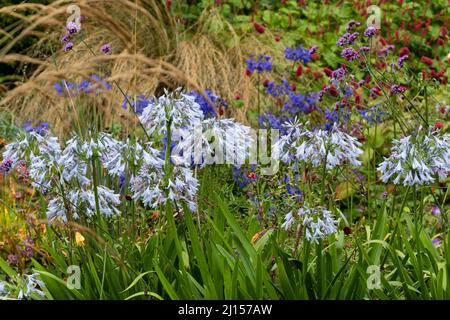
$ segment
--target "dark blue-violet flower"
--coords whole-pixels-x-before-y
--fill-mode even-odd
[[[358,110],[358,111],[362,118],[368,122],[370,124],[380,123],[385,113],[381,108],[383,106],[379,105],[376,105],[368,109],[366,109]]]
[[[220,110],[228,107],[228,102],[220,97],[214,94],[210,89],[206,89],[203,95],[194,90],[187,94],[194,97],[196,102],[199,104],[205,118],[211,118],[217,116],[216,109]]]
[[[266,87],[266,92],[276,98],[282,95],[286,95],[290,93],[291,91],[291,87],[285,79],[283,79],[281,84],[278,85],[273,82],[269,82]]]
[[[23,126],[23,129],[27,132],[35,132],[40,135],[44,135],[48,130],[49,128],[49,124],[46,122],[41,122],[36,126],[32,126],[31,123],[31,119],[28,119]]]
[[[246,60],[247,68],[251,73],[257,71],[259,74],[273,70],[272,69],[272,63],[270,60],[270,56],[267,56],[263,54],[258,55],[260,56],[255,57],[254,55],[250,55],[250,59]]]
[[[149,98],[142,94],[139,95],[135,97],[130,97],[124,98],[122,105],[122,108],[126,109],[131,105],[132,108],[136,114],[141,115],[143,111],[148,105],[153,103],[153,99]]]
[[[305,64],[311,61],[311,54],[309,50],[304,48],[303,46],[300,46],[296,48],[291,48],[287,47],[285,50],[285,58],[288,60],[297,61],[301,61]]]

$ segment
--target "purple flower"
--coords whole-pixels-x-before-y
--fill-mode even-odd
[[[18,255],[13,254],[9,254],[11,255],[8,255],[7,259],[7,263],[10,265],[15,266],[19,264],[19,260],[17,256]]]
[[[316,53],[316,52],[319,47],[316,45],[312,46],[309,50],[309,53],[312,54]]]
[[[369,38],[374,36],[375,34],[376,36],[377,30],[375,27],[371,26],[369,27],[364,31],[364,35],[365,37],[369,37]]]
[[[403,86],[397,85],[395,84],[391,86],[391,93],[393,94],[397,94],[405,92],[406,90]]]
[[[381,105],[378,104],[368,109],[364,109],[358,110],[358,111],[364,120],[365,120],[370,124],[380,123],[382,118],[385,114],[386,113],[382,110]]]
[[[349,38],[350,33],[349,35],[349,33],[345,33],[344,35],[337,40],[336,44],[339,46],[343,46],[347,44],[348,44]]]
[[[389,45],[384,48],[383,48],[378,52],[379,56],[386,56],[396,47],[393,45]]]
[[[111,49],[110,45],[111,44],[107,43],[102,46],[101,47],[101,52],[105,54],[106,54],[110,53]]]
[[[346,60],[350,62],[354,60],[359,58],[359,56],[358,52],[351,47],[347,47],[349,48],[345,48],[341,53],[341,56],[346,59]]]
[[[13,163],[11,159],[5,159],[7,160],[3,160],[0,164],[0,173],[4,173],[6,174],[11,170],[12,166]]]
[[[439,207],[438,206],[434,206],[431,211],[432,214],[435,215],[439,215],[441,212]]]
[[[400,57],[399,57],[397,61],[398,65],[399,68],[403,68],[404,61],[408,59],[408,55],[404,55]]]
[[[351,31],[356,27],[360,26],[362,24],[359,22],[354,20],[350,20],[346,25],[346,31],[349,32]]]
[[[366,46],[362,46],[360,47],[359,48],[359,52],[367,52],[371,49],[370,48]]]
[[[348,38],[348,43],[351,44],[358,38],[359,34],[359,32],[355,32],[351,34],[350,34]]]
[[[432,240],[432,244],[436,246],[439,246],[441,244],[441,240],[440,237],[436,237],[436,238]]]
[[[332,72],[331,76],[333,79],[342,80],[342,79],[345,75],[346,74],[346,70],[343,68],[341,67],[337,69]]]
[[[69,22],[66,27],[67,32],[71,35],[76,33],[79,32],[80,28],[80,26],[74,22]]]
[[[64,51],[67,52],[71,50],[72,50],[72,49],[74,45],[72,42],[67,42],[64,47]]]
[[[61,38],[60,40],[61,44],[65,44],[69,42],[70,40],[70,35],[68,34],[64,34]]]

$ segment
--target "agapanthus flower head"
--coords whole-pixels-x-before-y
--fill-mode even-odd
[[[378,167],[378,171],[382,172],[381,181],[386,182],[393,180],[393,184],[401,184],[407,186],[429,184],[435,182],[436,176],[440,179],[446,178],[450,169],[450,134],[445,134],[441,135],[428,133],[424,135],[420,134],[415,136],[407,136],[398,140],[394,140],[390,156],[383,161]]]
[[[92,181],[88,176],[88,170],[94,157],[99,157],[102,164],[113,176],[113,170],[120,172],[124,165],[120,160],[125,155],[124,148],[119,148],[110,141],[114,140],[106,135],[84,141],[75,136],[68,140],[64,148],[61,148],[57,138],[46,131],[44,136],[32,130],[25,137],[21,137],[18,141],[8,144],[5,149],[4,156],[12,161],[12,167],[19,166],[20,162],[25,160],[28,164],[27,169],[29,178],[32,186],[49,194],[56,194],[49,202],[47,206],[47,217],[52,220],[59,216],[66,223],[68,212],[75,220],[81,212],[88,216],[92,216],[96,210]],[[118,195],[104,186],[98,185],[99,207],[100,213],[106,216],[119,213],[116,207],[120,202]],[[65,199],[60,192],[61,188],[65,190]]]
[[[291,48],[287,47],[285,50],[285,58],[288,60],[297,61],[301,61],[305,64],[311,61],[311,54],[309,50],[300,45],[296,48]]]
[[[314,167],[319,167],[325,163],[327,169],[331,169],[346,163],[356,166],[362,165],[358,159],[359,155],[363,153],[361,146],[357,139],[340,130],[334,125],[328,130],[324,130],[320,129],[311,131],[307,129],[296,118],[294,121],[286,123],[287,134],[283,136],[275,143],[273,147],[280,151],[280,158],[283,162],[297,166],[302,163],[308,164]]]
[[[0,281],[0,300],[21,300],[25,298],[31,299],[33,294],[41,297],[45,297],[45,293],[40,289],[44,288],[44,284],[39,278],[39,273],[30,274],[18,275],[13,277],[9,277],[8,281]]]
[[[150,136],[153,132],[157,132],[161,135],[166,135],[167,127],[170,123],[172,129],[190,126],[193,123],[202,119],[203,119],[203,114],[199,104],[195,101],[195,97],[189,95],[182,92],[181,88],[179,88],[171,93],[165,90],[165,94],[156,99],[143,110],[142,115],[138,118],[147,130],[147,131]]]
[[[305,232],[305,238],[309,241],[316,243],[320,240],[325,238],[328,236],[337,232],[336,226],[338,222],[330,211],[322,207],[309,207],[305,205],[296,212],[292,211],[285,216],[285,221],[282,225],[286,230],[297,224],[301,224],[304,228]]]
[[[186,203],[191,211],[196,211],[196,197],[198,186],[198,180],[195,178],[191,169],[183,166],[173,166],[172,179],[169,179],[168,184],[164,186],[164,182],[161,178],[163,172],[157,168],[156,169],[152,163],[144,162],[138,173],[130,179],[130,189],[133,193],[133,199],[137,200],[141,198],[144,204],[149,206],[152,208],[157,208],[169,201],[179,201]]]
[[[359,58],[359,54],[356,50],[351,47],[347,47],[341,52],[341,56],[345,59],[350,62]]]
[[[370,26],[364,31],[363,35],[366,37],[370,37],[368,38],[375,36],[377,32],[377,30],[374,26]]]
[[[243,125],[231,119],[220,119],[210,118],[196,123],[190,127],[180,129],[177,133],[175,146],[172,151],[172,158],[175,164],[188,166],[191,165],[199,165],[201,168],[207,164],[216,164],[231,163],[236,166],[242,164],[249,158],[251,147],[254,141],[251,132],[251,128]]]
[[[252,73],[256,71],[260,74],[267,72],[272,70],[272,64],[270,56],[265,55],[263,54],[259,54],[259,55],[255,57],[255,55],[250,55],[250,59],[246,60],[247,67],[247,71],[248,70]]]

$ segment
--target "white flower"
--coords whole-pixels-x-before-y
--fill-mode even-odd
[[[319,239],[322,239],[332,234],[337,232],[336,226],[337,224],[337,220],[335,220],[331,212],[322,207],[311,208],[304,206],[298,210],[298,212],[294,215],[291,210],[285,217],[285,221],[282,226],[287,230],[295,223],[299,223],[304,226],[305,230],[305,236],[307,240],[313,242],[317,243]]]
[[[22,276],[19,274],[14,276],[7,282],[4,281],[0,282],[0,300],[13,299],[21,300],[25,298],[30,298],[32,294],[36,294],[41,297],[45,297],[45,293],[41,290],[44,286],[44,284],[39,278],[39,274],[37,273],[28,275],[26,274]]]
[[[378,171],[382,172],[381,180],[386,183],[390,180],[395,184],[402,184],[406,186],[421,185],[434,183],[436,174],[440,179],[444,179],[450,171],[450,134],[445,134],[441,136],[428,133],[424,135],[410,136],[405,137],[398,140],[393,140],[393,146],[391,150],[391,155],[387,158],[378,166]]]
[[[195,200],[198,187],[198,180],[194,177],[190,168],[179,166],[174,166],[172,173],[173,180],[169,179],[166,186],[162,178],[164,175],[162,168],[158,168],[144,160],[144,163],[136,176],[133,176],[130,180],[131,187],[130,188],[133,193],[133,197],[135,200],[142,198],[144,204],[154,208],[165,204],[168,200],[172,200],[186,202],[192,211],[196,211],[196,204]]]
[[[35,274],[25,275],[26,281],[25,280],[26,289],[24,293],[24,297],[28,297],[32,294],[35,293],[43,297],[45,296],[45,293],[41,290],[37,288],[42,288],[44,287],[44,283],[40,280],[39,279],[39,274],[37,273],[33,273]]]
[[[187,166],[194,164],[203,167],[207,164],[218,164],[229,163],[237,165],[243,164],[249,156],[252,144],[254,139],[251,135],[251,128],[241,124],[233,119],[220,119],[210,118],[202,121],[198,121],[191,126],[177,130],[173,138],[177,142],[172,151],[172,160],[175,164]]]
[[[195,102],[195,97],[182,93],[180,88],[171,93],[165,90],[165,94],[149,104],[143,111],[139,119],[146,129],[149,135],[156,131],[160,134],[166,134],[167,126],[170,121],[171,124],[171,129],[180,128],[184,126],[189,126],[196,121],[203,119],[203,114],[198,103]]]
[[[109,217],[115,214],[119,214],[119,210],[115,206],[120,205],[120,196],[114,193],[113,190],[103,186],[98,186],[97,191],[98,191],[98,195],[99,209],[100,213],[106,217]],[[96,209],[95,198],[94,190],[81,190],[78,203],[85,207],[85,212],[88,217],[92,217],[96,213]]]
[[[61,158],[58,161],[62,168],[62,178],[65,180],[60,182],[69,182],[73,179],[75,179],[83,186],[89,185],[92,182],[86,176],[88,167],[87,163],[87,159],[84,158],[83,144],[77,136],[75,136],[67,141],[65,149],[63,150]]]
[[[296,165],[303,162],[314,167],[319,167],[326,163],[326,168],[331,169],[343,164],[348,163],[355,166],[362,165],[358,159],[359,155],[363,153],[361,146],[357,139],[339,130],[335,125],[330,131],[320,130],[310,131],[295,119],[293,122],[288,122],[284,125],[287,129],[287,134],[283,136],[274,144],[273,148],[280,150],[280,157],[283,162]]]
[[[60,217],[65,224],[67,221],[66,209],[64,204],[64,200],[61,196],[57,196],[52,199],[49,202],[47,206],[47,212],[46,210],[47,219],[51,222],[58,217]]]
[[[3,158],[12,161],[11,165],[11,169],[16,168],[20,162],[25,160],[26,167],[28,171],[28,175],[31,181],[32,186],[41,190],[49,188],[51,183],[50,180],[54,174],[53,169],[57,167],[59,159],[61,156],[61,149],[57,137],[52,136],[47,133],[43,136],[35,132],[30,132],[30,133],[7,145],[3,154]]]

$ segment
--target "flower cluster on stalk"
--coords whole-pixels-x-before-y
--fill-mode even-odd
[[[329,130],[324,130],[320,129],[311,131],[295,119],[294,121],[285,123],[287,134],[283,136],[273,145],[280,150],[280,158],[284,163],[297,165],[301,163],[309,164],[314,167],[319,167],[324,164],[328,170],[345,163],[356,166],[358,166],[362,163],[358,160],[359,155],[363,153],[361,146],[357,139],[338,129],[335,125]]]
[[[337,232],[337,221],[331,212],[323,207],[315,207],[311,208],[305,205],[297,211],[290,211],[285,217],[285,221],[281,226],[287,230],[300,223],[304,228],[305,236],[307,240],[316,243],[320,240],[328,236]]]
[[[437,134],[428,133],[424,135],[408,136],[398,139],[393,140],[393,146],[391,150],[391,154],[378,166],[378,171],[382,172],[381,181],[386,182],[391,181],[395,184],[401,184],[405,186],[409,186],[429,184],[434,182],[438,179],[445,179],[450,171],[450,135],[446,133],[441,136]]]

